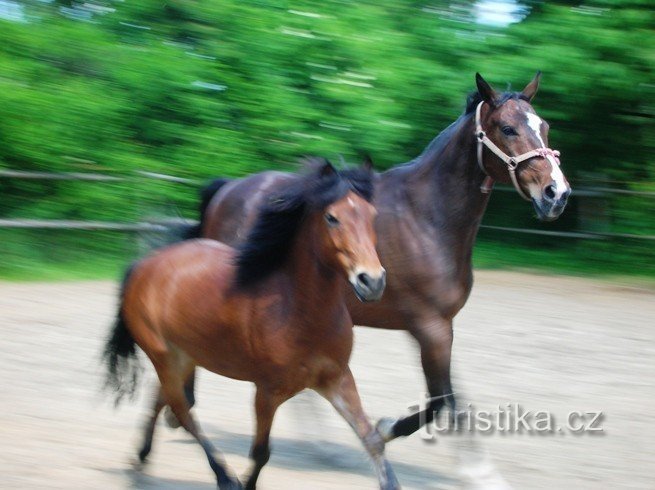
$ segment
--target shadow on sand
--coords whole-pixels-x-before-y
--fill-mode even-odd
[[[268,465],[298,471],[337,471],[371,477],[373,483],[376,477],[374,469],[363,447],[358,448],[343,444],[327,441],[306,441],[288,438],[271,437],[272,454]],[[420,466],[391,459],[391,464],[401,483],[422,488],[451,488],[458,483],[456,480],[424,466]],[[225,431],[209,424],[205,424],[207,434],[216,448],[226,455],[232,454],[246,457],[249,453],[252,436]],[[198,444],[191,437],[180,431],[180,438],[169,442],[181,444]]]
[[[375,487],[376,474],[365,449],[344,444],[322,440],[308,441],[290,438],[272,437],[272,457],[267,465],[296,471],[327,472],[335,471],[371,477],[371,489]],[[208,472],[207,482],[188,481],[183,479],[184,475],[180,475],[181,479],[163,478],[151,474],[157,465],[156,456],[150,463],[151,472],[146,473],[132,467],[124,468],[105,468],[100,471],[124,475],[128,488],[143,490],[170,490],[174,489],[197,490],[216,489],[215,483]],[[416,465],[391,459],[391,464],[401,484],[405,487],[440,489],[450,489],[459,487],[457,480],[424,466]],[[247,457],[253,436],[226,431],[209,424],[205,424],[206,433],[216,448],[225,455],[229,463],[229,454]],[[196,445],[196,441],[179,428],[178,437],[168,442],[173,444]],[[198,451],[197,456],[203,459],[202,453]]]

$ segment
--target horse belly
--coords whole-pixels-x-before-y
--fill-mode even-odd
[[[267,287],[259,290],[242,293],[232,291],[206,304],[200,303],[190,313],[196,317],[195,322],[190,323],[188,329],[182,337],[174,341],[194,359],[196,364],[217,374],[235,379],[254,382],[268,382],[272,379],[282,378],[297,366],[298,356],[294,342],[295,338],[288,324],[288,301],[278,288]]]
[[[183,351],[196,365],[220,375],[239,380],[254,381],[253,363],[245,347],[247,342],[239,328],[228,324],[213,321],[210,325],[198,324],[194,325],[188,324],[188,328],[176,335],[168,334],[168,341]]]
[[[348,294],[347,301],[348,310],[351,316],[354,325],[394,330],[400,330],[406,327],[405,317],[389,291],[388,286],[381,300],[377,302],[365,303],[358,300],[354,294]]]

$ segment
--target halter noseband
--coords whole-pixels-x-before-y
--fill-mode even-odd
[[[480,115],[482,106],[485,101],[481,101],[476,108],[475,123],[475,133],[477,141],[477,154],[478,164],[480,168],[486,176],[481,187],[482,193],[489,193],[492,189],[494,182],[493,178],[489,175],[484,166],[482,157],[484,145],[503,161],[507,166],[511,180],[516,190],[521,197],[527,201],[531,201],[531,198],[526,195],[519,185],[516,175],[516,169],[521,162],[536,157],[546,158],[550,157],[551,164],[560,164],[559,157],[561,152],[547,148],[538,148],[517,156],[511,157],[505,153],[492,142],[486,135],[482,128]]]

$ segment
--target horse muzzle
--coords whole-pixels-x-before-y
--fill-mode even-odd
[[[349,280],[353,288],[358,299],[363,302],[368,302],[380,300],[383,294],[386,284],[386,272],[383,268],[381,272],[378,276],[373,276],[365,272],[361,272],[354,274]]]
[[[568,186],[559,193],[554,183],[550,185],[545,187],[543,191],[540,199],[532,199],[533,205],[539,220],[544,221],[551,221],[555,220],[561,215],[565,208],[572,189]]]

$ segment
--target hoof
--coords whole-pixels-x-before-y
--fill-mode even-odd
[[[396,420],[391,418],[382,418],[377,422],[376,426],[376,430],[381,436],[385,443],[390,441],[394,439],[395,437],[393,430]]]
[[[388,461],[385,461],[384,465],[386,472],[386,480],[381,486],[381,490],[400,490],[401,487],[397,479],[393,470]]]
[[[380,485],[380,489],[383,490],[401,490],[401,487],[399,483],[395,478],[395,475],[392,480],[393,481],[388,481],[383,484]]]
[[[147,464],[147,460],[141,460],[140,458],[136,457],[131,459],[129,463],[132,469],[137,472],[142,472]]]
[[[177,418],[169,406],[166,406],[164,410],[164,418],[168,427],[172,428],[173,429],[179,428],[181,425]]]

